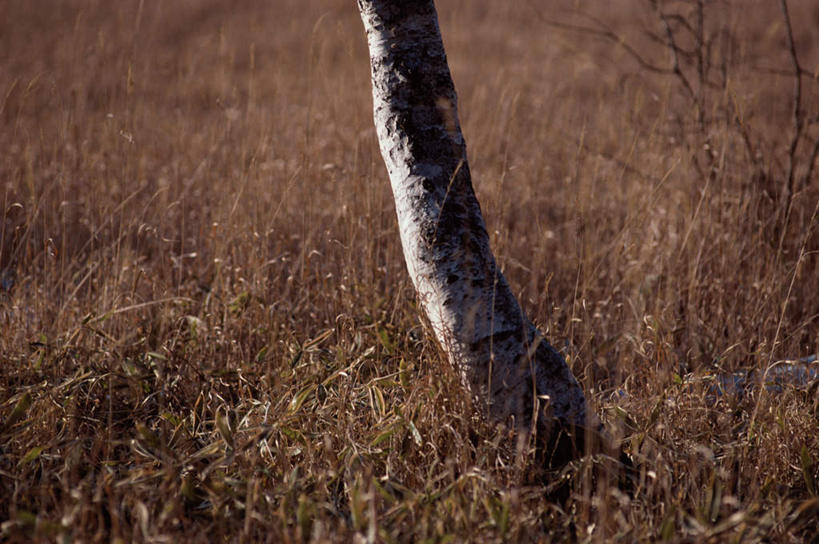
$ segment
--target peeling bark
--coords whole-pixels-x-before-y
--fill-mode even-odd
[[[373,91],[374,119],[380,147],[391,180],[405,260],[420,301],[440,345],[475,399],[487,406],[490,415],[523,430],[554,436],[555,422],[561,427],[588,427],[584,393],[562,357],[527,318],[499,269],[490,248],[488,235],[471,182],[465,143],[459,124],[456,97],[432,0],[358,0],[369,46]]]

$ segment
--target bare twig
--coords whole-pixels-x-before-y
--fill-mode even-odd
[[[814,141],[812,151],[810,155],[809,160],[807,164],[808,168],[805,179],[805,184],[810,184],[813,178],[813,174],[819,154],[819,138]]]
[[[704,95],[702,91],[702,84],[705,81],[711,54],[710,45],[706,43],[705,37],[704,20],[704,0],[697,0],[696,11],[696,33],[697,69],[698,77],[700,84],[700,91],[699,96],[701,109],[704,109]]]
[[[744,119],[739,104],[733,91],[729,90],[729,94],[734,110],[734,119],[746,148],[749,157],[758,173],[762,171],[762,165],[753,144],[751,134],[748,126]]]
[[[595,27],[573,24],[555,20],[547,17],[543,15],[542,11],[532,4],[531,4],[536,15],[543,23],[553,27],[594,36],[601,38],[619,45],[643,68],[652,72],[669,75],[673,73],[673,70],[655,64],[645,58],[632,46],[622,36],[618,34],[606,24],[589,14],[584,13],[580,13],[581,16],[594,23]]]
[[[794,69],[785,70],[785,69],[762,66],[753,66],[749,69],[754,72],[762,73],[781,76],[792,77],[794,76]],[[800,66],[798,72],[800,76],[816,79],[819,79],[819,74],[810,71],[805,69]]]
[[[804,117],[802,109],[802,69],[797,55],[787,0],[780,0],[780,6],[782,11],[786,31],[787,43],[793,70],[793,81],[794,79],[792,118],[794,129],[788,152],[788,162],[786,178],[786,188],[784,218],[784,225],[788,221],[795,185],[795,175],[796,155],[803,132],[804,124]]]
[[[664,14],[663,17],[669,21],[676,23],[689,32],[692,38],[696,40],[697,38],[697,33],[691,24],[682,16],[678,14]]]
[[[681,49],[677,43],[673,30],[664,15],[660,10],[657,2],[652,0],[651,4],[654,8],[657,15],[664,28],[668,40],[667,47],[670,51],[672,55],[672,71],[680,81],[690,97],[699,106],[701,105],[688,79],[682,70],[679,59]],[[698,107],[697,112],[698,121],[702,122],[702,108]]]

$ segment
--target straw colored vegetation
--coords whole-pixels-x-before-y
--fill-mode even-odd
[[[700,18],[697,2],[544,2],[440,1],[439,8],[475,183],[498,259],[526,311],[564,354],[595,409],[632,458],[639,475],[631,489],[618,489],[615,478],[588,476],[597,458],[584,458],[555,474],[543,474],[529,462],[533,453],[479,413],[426,330],[404,267],[390,190],[372,126],[369,70],[362,27],[354,1],[116,2],[93,0],[42,3],[11,0],[0,4],[0,517],[3,540],[142,541],[519,541],[546,540],[799,541],[815,539],[819,509],[819,405],[817,388],[751,389],[744,395],[715,395],[710,376],[748,370],[759,379],[771,365],[819,352],[819,230],[816,152],[819,135],[819,9],[812,0],[789,2],[794,49],[777,2],[707,2]],[[570,490],[558,499],[551,490],[563,479]]]

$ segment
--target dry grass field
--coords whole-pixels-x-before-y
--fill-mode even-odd
[[[811,0],[789,1],[795,57],[778,1],[543,1],[439,0],[439,9],[476,188],[499,261],[524,308],[566,357],[594,407],[634,461],[640,476],[631,491],[589,476],[595,458],[584,458],[553,474],[541,475],[505,429],[481,417],[424,327],[403,262],[390,189],[372,125],[369,70],[363,29],[353,0],[0,1],[0,458],[0,541],[111,541],[428,542],[557,541],[796,542],[817,540],[819,509],[819,389],[790,386],[718,394],[713,376],[744,372],[757,384],[779,364],[819,353],[819,80],[819,7]],[[556,501],[550,490],[565,481],[570,496]]]

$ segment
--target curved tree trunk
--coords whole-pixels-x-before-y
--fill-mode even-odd
[[[371,66],[375,124],[381,151],[391,180],[406,263],[418,295],[439,343],[476,400],[488,407],[489,414],[522,430],[538,432],[541,438],[555,438],[555,422],[560,427],[587,427],[586,404],[582,390],[564,360],[525,316],[490,251],[488,235],[471,182],[465,143],[460,129],[454,85],[451,78],[432,0],[357,0],[368,39]]]

